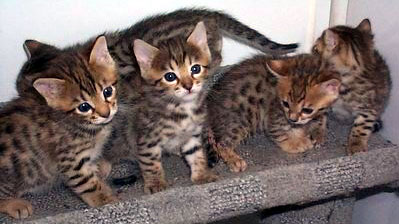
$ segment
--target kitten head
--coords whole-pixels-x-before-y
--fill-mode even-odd
[[[339,75],[331,71],[325,69],[321,66],[321,62],[315,57],[304,55],[297,56],[283,59],[268,60],[267,66],[270,71],[277,79],[277,95],[281,103],[281,107],[285,113],[287,119],[294,124],[305,124],[323,113],[325,113],[327,108],[338,98],[340,83]]]
[[[36,55],[40,49],[30,47],[30,55],[32,62],[25,72],[31,72],[29,77],[33,78],[31,85],[36,93],[37,100],[44,100],[47,105],[58,111],[63,111],[73,117],[91,124],[105,124],[111,121],[117,110],[117,102],[115,85],[117,81],[117,72],[115,64],[108,51],[105,36],[101,36],[96,39],[94,43],[88,47],[71,48],[64,50],[56,50],[52,53],[52,57],[45,60]],[[26,78],[24,74],[20,74],[20,78]],[[35,43],[38,47],[46,47],[39,44]],[[23,86],[30,82],[24,82]],[[25,87],[26,91],[30,88]]]
[[[331,64],[338,71],[344,73],[354,70],[359,70],[367,64],[371,63],[373,59],[372,54],[373,56],[374,51],[373,36],[369,19],[365,19],[355,28],[344,26],[336,26],[325,30],[321,36],[317,40],[312,49],[313,53],[320,56]]]
[[[169,96],[184,101],[189,101],[196,97],[201,90],[205,80],[208,75],[208,66],[211,61],[211,56],[207,41],[206,29],[203,22],[199,22],[194,29],[188,38],[176,37],[162,42],[156,47],[150,45],[142,40],[138,39],[134,40],[134,52],[138,63],[140,67],[141,75],[144,80]]]

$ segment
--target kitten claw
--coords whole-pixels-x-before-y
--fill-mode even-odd
[[[21,199],[9,199],[0,203],[1,207],[0,211],[3,212],[16,219],[23,219],[27,218],[33,214],[33,209],[31,203],[25,200]]]

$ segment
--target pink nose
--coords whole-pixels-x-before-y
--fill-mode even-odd
[[[192,84],[186,84],[182,86],[184,87],[184,88],[190,92],[191,92],[192,86]]]

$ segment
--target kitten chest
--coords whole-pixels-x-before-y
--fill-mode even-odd
[[[180,119],[171,119],[166,122],[167,126],[172,127],[169,129],[165,129],[165,134],[170,132],[170,130],[173,130],[173,135],[167,135],[171,137],[164,136],[162,146],[164,150],[170,153],[179,154],[181,146],[189,141],[194,136],[198,136],[201,134],[203,125],[205,120],[205,113],[198,114],[194,111],[199,107],[195,103],[189,102],[174,108],[171,112],[176,112],[183,115]]]

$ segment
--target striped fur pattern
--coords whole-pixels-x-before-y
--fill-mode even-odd
[[[113,122],[115,127],[109,143],[106,149],[106,155],[123,155],[126,157],[132,153],[136,148],[134,136],[133,126],[129,124],[129,128],[125,126],[124,118],[135,119],[140,119],[134,112],[137,103],[141,102],[141,98],[136,98],[140,93],[136,90],[141,88],[140,72],[140,68],[134,53],[134,40],[140,39],[153,46],[160,48],[170,40],[175,38],[179,39],[186,40],[192,32],[197,24],[201,21],[206,25],[207,41],[212,59],[208,66],[209,71],[221,64],[222,58],[221,52],[222,48],[222,37],[228,37],[271,55],[279,55],[295,51],[297,44],[281,44],[274,42],[263,35],[238,21],[231,16],[220,11],[216,11],[205,9],[182,9],[170,13],[155,15],[147,18],[126,29],[114,32],[104,34],[107,39],[109,51],[117,64],[118,70],[122,78],[120,84],[124,90],[119,98],[121,110],[116,117],[118,121]],[[20,95],[31,95],[36,93],[32,86],[34,80],[40,77],[41,73],[30,70],[31,64],[41,64],[49,66],[46,62],[52,60],[62,53],[72,51],[78,48],[85,48],[92,45],[93,39],[85,43],[62,49],[46,44],[30,40],[25,42],[24,47],[27,53],[29,60],[23,67],[17,79],[17,90]],[[118,147],[121,145],[125,147]]]
[[[101,158],[101,150],[111,130],[110,122],[117,111],[116,85],[117,75],[115,64],[107,51],[105,37],[99,37],[91,48],[86,51],[76,51],[70,50],[59,55],[52,60],[37,64],[31,63],[27,70],[41,73],[42,77],[33,82],[33,87],[37,94],[34,96],[17,98],[7,103],[0,111],[0,211],[16,218],[25,218],[32,214],[32,206],[29,202],[20,198],[25,192],[31,192],[50,185],[57,179],[63,179],[68,186],[87,204],[94,207],[117,201],[111,189],[102,179],[109,174],[109,164]]]
[[[313,52],[317,55],[321,56],[329,65],[331,69],[338,71],[341,75],[342,81],[339,100],[334,104],[333,111],[340,117],[353,119],[353,125],[348,140],[347,150],[349,154],[366,151],[368,147],[368,140],[372,132],[381,124],[380,119],[389,99],[391,85],[391,81],[389,69],[383,58],[374,47],[373,38],[370,21],[366,18],[355,28],[344,26],[339,26],[333,27],[323,32],[322,36],[317,40],[313,48]]]
[[[125,30],[106,34],[109,40],[109,49],[118,64],[119,70],[122,75],[134,74],[140,72],[133,51],[133,44],[135,39],[140,39],[156,47],[162,42],[176,37],[181,36],[185,39],[190,35],[197,23],[203,21],[206,27],[207,33],[207,40],[212,57],[211,68],[220,64],[222,60],[221,49],[222,51],[222,36],[228,37],[270,55],[277,55],[284,54],[295,51],[297,44],[282,44],[274,42],[263,35],[238,21],[231,16],[223,12],[204,9],[182,9],[169,13],[156,15],[145,19]]]
[[[246,162],[235,152],[235,148],[245,139],[257,132],[264,132],[284,151],[291,153],[300,153],[323,143],[325,139],[326,119],[326,111],[338,96],[338,90],[340,83],[338,75],[324,69],[317,57],[306,55],[275,59],[265,56],[258,55],[233,66],[220,78],[212,88],[207,98],[209,133],[209,140],[217,154],[225,161],[232,171],[239,172],[247,168]]]
[[[216,180],[216,176],[208,169],[206,156],[201,139],[202,128],[205,121],[205,112],[203,103],[205,95],[204,84],[209,75],[211,59],[210,52],[207,44],[206,27],[201,21],[187,39],[184,35],[160,42],[157,48],[141,40],[136,40],[134,49],[136,57],[140,66],[142,78],[140,100],[136,101],[137,106],[135,111],[136,117],[131,119],[136,129],[139,164],[143,175],[145,192],[154,193],[162,190],[167,186],[161,161],[161,157],[163,152],[176,154],[184,158],[191,170],[191,180],[197,184],[208,182]]]

